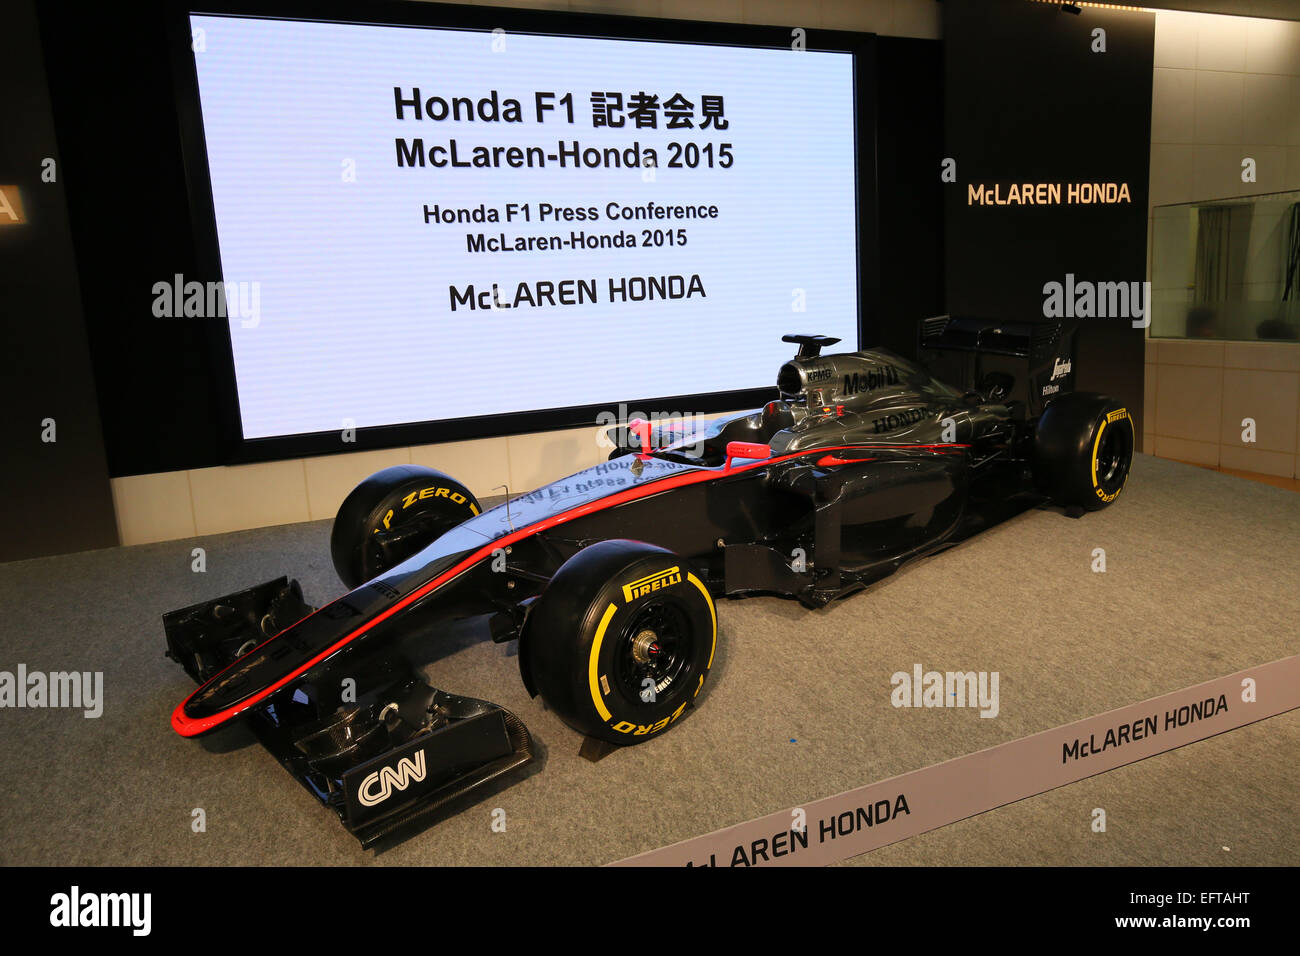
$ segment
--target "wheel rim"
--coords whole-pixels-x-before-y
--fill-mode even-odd
[[[1123,483],[1126,474],[1128,453],[1126,437],[1121,429],[1115,428],[1103,434],[1097,454],[1097,484],[1107,492],[1112,492]]]
[[[655,603],[642,607],[622,631],[614,664],[614,674],[627,699],[643,706],[653,706],[673,687],[682,681],[689,669],[694,637],[688,618],[681,609],[666,603]],[[655,698],[647,700],[644,695],[652,685]],[[643,683],[648,677],[654,685]]]

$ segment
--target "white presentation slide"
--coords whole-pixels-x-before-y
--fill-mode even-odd
[[[259,438],[594,405],[616,411],[620,402],[771,386],[794,347],[779,340],[786,332],[832,334],[857,347],[858,302],[853,63],[852,54],[423,28],[193,15],[195,57],[244,437]],[[693,413],[695,408],[637,407],[646,413]]]

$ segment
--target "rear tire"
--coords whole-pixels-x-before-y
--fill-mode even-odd
[[[1099,510],[1113,503],[1123,490],[1129,473],[1134,447],[1133,423],[1126,408],[1107,396],[1088,393],[1069,393],[1051,402],[1038,421],[1035,442],[1034,472],[1037,485],[1057,503],[1064,506],[1077,506],[1089,511]]]
[[[618,745],[639,744],[666,731],[696,698],[712,663],[716,642],[716,609],[706,587],[678,555],[642,542],[615,539],[588,546],[563,564],[528,615],[520,647],[520,658],[526,685],[567,723],[581,733]]]
[[[478,502],[467,488],[444,473],[423,466],[397,465],[377,472],[356,486],[340,506],[331,533],[331,558],[340,579],[350,589],[354,589],[422,550],[451,528],[482,511]]]

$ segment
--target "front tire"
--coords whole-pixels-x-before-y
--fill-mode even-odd
[[[1046,408],[1038,422],[1035,441],[1034,472],[1039,487],[1059,504],[1094,511],[1108,506],[1118,498],[1126,483],[1134,449],[1134,433],[1132,420],[1126,408],[1107,396],[1085,393],[1070,393],[1059,398]]]
[[[700,692],[712,662],[716,645],[716,607],[705,586],[682,559],[668,551],[642,542],[614,539],[586,547],[563,564],[531,610],[521,639],[520,656],[526,682],[563,720],[579,732],[618,745],[638,744],[659,735],[675,723]]]
[[[331,558],[341,581],[350,589],[354,589],[422,550],[452,527],[481,512],[479,504],[468,488],[440,471],[417,465],[397,465],[379,471],[357,485],[340,506],[331,533]]]

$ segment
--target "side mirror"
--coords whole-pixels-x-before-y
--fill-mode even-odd
[[[726,450],[726,468],[731,469],[733,459],[766,459],[772,457],[771,445],[736,441],[727,443]]]

